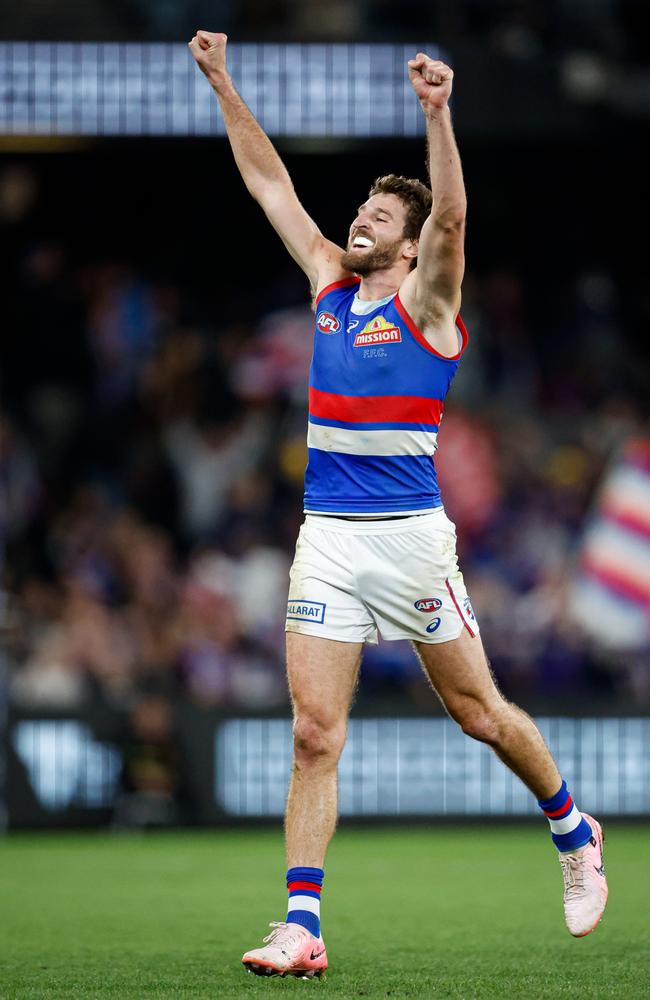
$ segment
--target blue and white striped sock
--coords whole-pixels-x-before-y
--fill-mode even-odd
[[[589,824],[577,809],[567,788],[565,780],[560,789],[554,796],[547,800],[537,801],[549,821],[553,841],[560,852],[567,852],[575,850],[583,846],[589,842],[592,836],[592,830]]]
[[[289,896],[288,901],[288,911],[286,922],[291,922],[299,924],[307,929],[317,939],[320,935],[320,894],[325,872],[321,868],[303,867],[295,867],[288,869],[286,877]]]

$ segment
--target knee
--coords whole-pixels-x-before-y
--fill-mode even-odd
[[[305,714],[299,714],[294,721],[293,733],[294,737],[294,755],[297,766],[308,767],[317,765],[326,766],[335,766],[341,754],[345,740],[345,726],[313,715]]]
[[[501,744],[507,706],[504,702],[487,705],[473,699],[463,699],[449,709],[451,716],[459,725],[464,733],[474,739],[497,748]]]

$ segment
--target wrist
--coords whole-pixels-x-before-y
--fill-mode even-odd
[[[450,114],[450,110],[448,102],[441,106],[434,106],[429,103],[422,103],[422,109],[426,118],[434,121],[442,118]]]
[[[227,71],[224,69],[222,70],[211,70],[208,77],[210,84],[217,95],[223,95],[233,88],[232,80]]]

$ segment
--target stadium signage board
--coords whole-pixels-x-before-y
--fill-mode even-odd
[[[0,43],[0,133],[7,135],[130,136],[225,136],[225,128],[216,99],[184,43],[58,43],[29,41]],[[407,77],[406,64],[415,51],[424,49],[434,57],[450,60],[435,44],[422,40],[408,44],[362,44],[228,43],[228,59],[234,82],[267,133],[274,137],[411,137],[424,135],[424,118]]]

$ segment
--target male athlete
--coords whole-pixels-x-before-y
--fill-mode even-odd
[[[305,485],[305,513],[291,574],[287,619],[287,671],[294,712],[294,763],[286,813],[288,912],[285,922],[274,922],[263,946],[245,953],[242,962],[260,975],[321,975],[328,964],[320,927],[320,901],[325,853],[337,822],[337,763],[345,741],[348,715],[364,642],[409,638],[448,714],[474,739],[487,743],[535,796],[548,819],[564,874],[564,909],[569,932],[578,937],[591,932],[601,918],[607,898],[600,824],[578,811],[537,728],[524,712],[504,700],[493,681],[455,554],[455,529],[442,508],[433,461],[443,402],[468,340],[459,312],[464,265],[465,189],[448,106],[453,75],[450,68],[420,52],[408,62],[408,75],[426,118],[431,191],[418,181],[390,175],[377,180],[352,222],[345,251],[325,238],[302,207],[280,157],[232,85],[226,66],[226,35],[198,31],[188,46],[217,95],[237,166],[248,189],[310,281],[315,300],[315,341],[309,391],[309,456]]]

